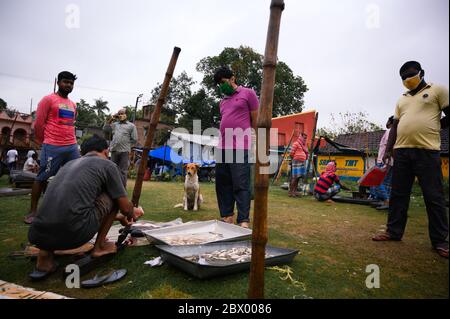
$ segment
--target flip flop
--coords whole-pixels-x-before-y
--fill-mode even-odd
[[[84,288],[92,288],[99,287],[112,283],[116,282],[122,279],[127,274],[127,270],[125,269],[121,269],[110,272],[109,274],[102,276],[97,275],[92,278],[93,279],[86,280],[81,282],[81,287]]]
[[[55,263],[53,269],[50,271],[41,271],[35,268],[32,272],[28,274],[29,278],[33,281],[39,281],[43,280],[47,278],[52,274],[56,272],[59,267],[59,263],[55,261]]]

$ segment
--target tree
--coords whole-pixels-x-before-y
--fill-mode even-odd
[[[3,111],[7,109],[7,102],[0,98],[0,111]]]
[[[184,108],[185,114],[182,115],[178,121],[180,126],[187,129],[192,133],[193,127],[193,120],[201,120],[202,130],[212,127],[219,128],[220,116],[219,105],[216,99],[207,95],[206,89],[201,89],[185,101]]]
[[[191,77],[190,78],[184,70],[177,78],[173,78],[169,88],[164,107],[174,111],[178,114],[182,114],[184,112],[185,104],[186,100],[190,98],[192,94],[191,87],[196,83]],[[151,95],[150,104],[156,104],[158,98],[160,94],[162,84],[159,84],[152,90]]]
[[[334,138],[339,135],[348,134],[352,134],[370,132],[382,130],[383,128],[379,125],[368,120],[368,113],[363,111],[353,113],[351,112],[339,113],[339,121],[333,113],[331,115],[330,127],[324,127],[318,130],[321,136],[326,136],[332,138]]]
[[[76,121],[76,125],[81,128],[88,127],[97,126],[98,124],[98,118],[96,113],[92,106],[91,106],[83,99],[82,99],[77,103],[76,114],[77,112]]]
[[[203,58],[196,66],[197,71],[204,74],[202,84],[208,93],[218,99],[222,98],[213,80],[214,71],[219,67],[224,66],[228,66],[232,69],[236,76],[238,84],[254,89],[259,94],[261,90],[264,57],[249,47],[241,46],[238,48],[226,48],[217,56]],[[277,63],[273,110],[273,116],[282,116],[302,112],[304,103],[303,98],[308,89],[301,76],[295,76],[293,72],[286,63],[280,61]]]
[[[97,125],[101,126],[105,120],[105,110],[109,112],[110,110],[108,106],[107,107],[108,103],[107,101],[103,101],[102,98],[98,98],[100,99],[94,99],[94,103],[96,103],[92,106],[93,110],[97,113]]]

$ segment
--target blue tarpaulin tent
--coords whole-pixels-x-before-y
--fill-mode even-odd
[[[191,160],[184,158],[176,153],[168,146],[164,146],[157,149],[153,150],[149,152],[149,156],[155,158],[165,161],[170,162],[176,165],[178,164],[182,164],[195,163],[199,164],[202,166],[208,166],[213,165],[217,162],[212,160],[206,161],[202,161],[202,162],[194,160]],[[135,147],[135,151],[140,152],[142,152],[142,150]]]
[[[174,163],[175,164],[183,163],[183,158],[177,154],[168,146],[164,146],[157,149],[153,150],[149,152],[149,156],[155,158],[163,160]]]

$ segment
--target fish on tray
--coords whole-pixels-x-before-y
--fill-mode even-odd
[[[173,235],[161,237],[159,239],[169,244],[174,246],[181,245],[196,245],[205,243],[222,239],[225,238],[223,234],[212,232],[205,232],[207,233],[187,234],[183,234]]]
[[[219,250],[208,253],[204,253],[199,255],[195,255],[184,257],[184,259],[204,265],[227,265],[235,263],[239,263],[248,262],[251,260],[252,249],[247,247],[236,247],[231,249]],[[274,257],[271,255],[266,253],[265,258]]]

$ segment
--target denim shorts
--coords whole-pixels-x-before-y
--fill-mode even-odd
[[[63,165],[72,160],[76,159],[80,157],[79,149],[77,144],[70,145],[64,146],[58,146],[46,144],[43,144],[41,153],[40,158],[40,168],[36,180],[40,182],[46,181],[51,177],[55,175]]]

